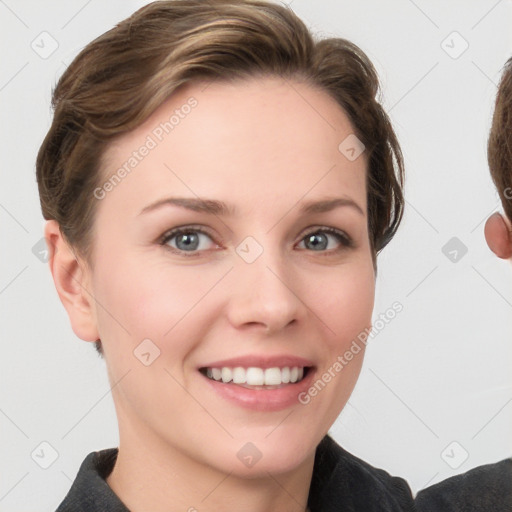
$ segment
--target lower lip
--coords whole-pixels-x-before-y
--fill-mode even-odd
[[[308,371],[306,377],[297,383],[287,385],[281,388],[275,389],[250,389],[234,384],[223,383],[209,378],[200,373],[201,377],[207,381],[214,391],[224,398],[244,408],[259,411],[278,411],[300,403],[298,397],[300,393],[304,392],[309,388],[315,373],[315,368],[311,367]]]

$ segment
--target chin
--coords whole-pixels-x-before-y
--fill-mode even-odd
[[[310,454],[315,452],[316,446],[313,442],[311,436],[306,439],[288,435],[284,430],[281,436],[277,432],[278,426],[275,432],[266,428],[265,434],[251,440],[251,435],[241,440],[235,440],[230,443],[232,456],[225,460],[226,469],[243,478],[249,478],[268,477],[268,473],[273,474],[285,473],[294,470],[306,460]],[[233,469],[233,459],[235,464]]]

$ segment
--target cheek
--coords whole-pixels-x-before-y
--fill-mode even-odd
[[[323,362],[316,379],[300,400],[306,407],[305,412],[313,422],[318,418],[323,418],[323,425],[332,425],[346,404],[356,384],[364,360],[365,344],[361,342],[361,333],[366,334],[370,328],[374,302],[375,280],[371,259],[345,266],[317,281],[317,288],[323,292],[316,294],[315,304],[311,308],[321,320],[325,335],[323,339]]]
[[[144,339],[148,338],[154,341],[162,351],[172,340],[174,336],[185,323],[190,327],[203,312],[201,301],[218,280],[222,273],[219,269],[208,272],[206,267],[180,266],[173,265],[160,257],[158,262],[152,262],[151,258],[135,257],[129,259],[125,257],[108,263],[98,269],[95,289],[98,295],[98,301],[103,307],[98,307],[98,321],[100,333],[114,344],[133,345],[132,350]]]
[[[325,324],[330,334],[329,338],[338,348],[348,343],[363,330],[370,326],[374,303],[375,287],[375,279],[372,264],[364,262],[360,265],[342,268],[337,272],[325,276],[322,281],[317,283],[316,288],[321,291],[311,295],[311,297],[316,296],[314,309]]]

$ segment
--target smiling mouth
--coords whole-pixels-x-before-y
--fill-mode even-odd
[[[295,384],[303,380],[308,374],[312,367],[296,367],[275,367],[269,368],[247,367],[230,367],[214,368],[204,367],[199,369],[200,373],[211,380],[226,384],[236,385],[250,389],[276,389]]]

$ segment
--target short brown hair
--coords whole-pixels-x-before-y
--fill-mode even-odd
[[[402,218],[404,169],[402,153],[389,119],[378,100],[379,82],[375,68],[361,49],[349,41],[339,38],[316,39],[289,7],[261,0],[170,0],[152,2],[87,45],[67,68],[54,89],[52,101],[54,112],[53,122],[37,156],[36,171],[43,217],[57,221],[66,240],[92,269],[91,253],[96,202],[93,192],[101,181],[100,159],[112,139],[139,126],[181,85],[200,80],[226,81],[268,75],[301,80],[333,97],[349,117],[356,135],[365,146],[368,165],[367,177],[368,225],[373,261],[376,270],[376,256],[394,236]],[[96,349],[102,354],[101,341],[97,340]]]
[[[491,129],[488,141],[488,162],[491,175],[501,200],[504,211],[508,218],[512,221],[512,58],[509,58],[505,66],[500,82],[496,99]]]

